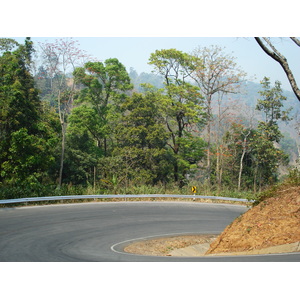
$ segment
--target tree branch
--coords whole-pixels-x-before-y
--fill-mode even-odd
[[[290,39],[292,39],[297,45],[298,46],[300,47],[300,40],[298,38],[294,37],[290,37]]]
[[[265,46],[265,45],[259,37],[255,37],[255,39],[256,41],[265,53],[275,60],[280,63],[280,59],[276,54],[275,52],[270,51],[268,47]]]
[[[280,53],[277,50],[271,43],[270,41],[265,38],[263,38],[274,51],[271,51],[263,42],[260,37],[255,37],[255,39],[258,44],[267,55],[268,55],[280,64],[286,74],[292,88],[298,100],[300,101],[300,89],[299,89],[293,74],[289,66],[286,58]],[[297,39],[293,41],[297,43],[298,41]]]

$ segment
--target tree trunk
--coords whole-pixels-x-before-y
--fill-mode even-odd
[[[246,148],[244,146],[242,154],[240,161],[239,175],[238,180],[238,191],[240,191],[241,183],[241,177],[243,169],[243,160],[246,152]]]
[[[257,191],[257,184],[256,186],[257,178],[258,167],[256,164],[254,172],[253,187],[254,193],[258,192]]]
[[[210,186],[211,182],[211,161],[210,157],[211,139],[211,129],[212,115],[212,111],[211,104],[212,98],[211,100],[212,95],[209,95],[207,101],[208,122],[207,125],[207,136],[208,134],[207,143],[207,175],[208,183]]]
[[[238,180],[238,191],[240,191],[241,183],[241,177],[243,169],[243,161],[246,151],[247,137],[250,133],[250,130],[246,136],[244,136],[243,145],[243,150],[240,161],[239,177]]]
[[[216,164],[216,178],[217,182],[218,192],[220,192],[220,155],[219,150],[221,149],[217,148],[218,153],[217,151]]]
[[[105,158],[107,155],[107,140],[105,137],[103,141],[104,153]]]
[[[177,184],[179,181],[179,173],[178,175],[179,171],[178,165],[177,158],[174,164],[174,180]]]
[[[94,182],[93,187],[93,191],[95,195],[96,189],[96,166],[94,166],[94,173],[93,171],[94,175],[93,173],[94,177],[93,180],[94,178],[93,182],[94,180],[93,184]]]
[[[207,130],[207,136],[208,134],[207,142],[207,167],[206,165],[207,171],[207,181],[210,187],[211,183],[211,161],[210,157],[211,153],[210,151],[211,143],[211,125],[210,121],[208,121]]]
[[[66,127],[66,123],[62,124],[62,136],[61,153],[60,163],[59,180],[59,188],[61,187],[62,183],[62,178],[64,163],[65,144]]]
[[[221,147],[219,147],[219,159],[218,176],[218,192],[222,191],[221,190],[222,182],[223,166],[223,148]]]
[[[61,110],[61,92],[59,89],[58,94],[58,111],[60,120],[62,137],[61,150],[60,164],[59,177],[59,188],[61,188],[62,182],[62,178],[64,161],[65,143],[65,127],[64,114]]]

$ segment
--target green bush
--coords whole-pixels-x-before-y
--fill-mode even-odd
[[[299,168],[295,167],[291,169],[290,168],[289,173],[287,179],[286,178],[286,183],[292,186],[299,186],[300,184],[300,172]]]
[[[257,205],[261,202],[269,198],[276,196],[277,193],[281,190],[291,187],[299,186],[300,184],[300,170],[296,167],[289,169],[289,173],[286,179],[282,182],[278,184],[274,185],[263,191],[259,193],[259,194],[256,200],[253,204],[253,206]]]

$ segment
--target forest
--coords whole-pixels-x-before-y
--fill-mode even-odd
[[[160,49],[151,54],[148,62],[153,68],[153,74],[138,74],[132,67],[129,72],[118,58],[111,58],[101,61],[89,56],[73,38],[61,38],[52,43],[47,42],[36,45],[27,37],[22,45],[11,38],[1,38],[0,43],[0,199],[41,196],[76,194],[102,194],[191,193],[191,186],[196,186],[199,194],[240,196],[253,198],[259,192],[277,183],[290,173],[297,164],[298,150],[295,140],[282,133],[281,126],[293,126],[298,130],[295,113],[289,106],[279,81],[273,83],[266,77],[261,80],[259,91],[254,95],[255,105],[249,107],[244,90],[248,75],[236,65],[235,59],[219,46],[199,47],[189,54],[175,49]]]

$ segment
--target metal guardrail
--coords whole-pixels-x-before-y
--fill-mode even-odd
[[[124,198],[122,199],[129,198],[179,198],[200,199],[223,200],[227,201],[248,202],[253,202],[254,200],[243,199],[226,197],[213,196],[195,195],[184,195],[162,194],[147,194],[131,195],[125,194],[123,195],[80,195],[58,196],[39,197],[27,198],[20,198],[14,199],[0,200],[0,204],[21,203],[33,202],[44,201],[67,200],[80,199],[113,199]]]

